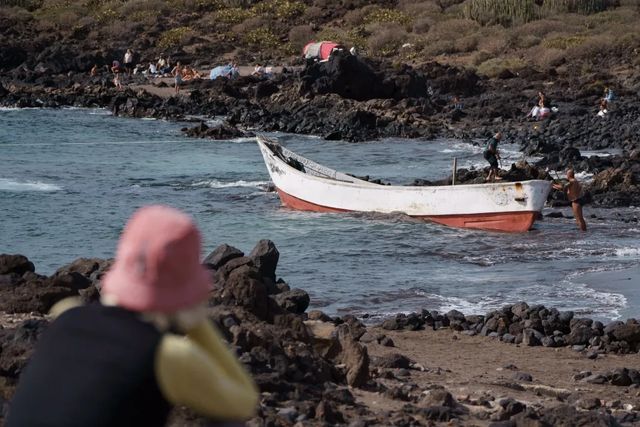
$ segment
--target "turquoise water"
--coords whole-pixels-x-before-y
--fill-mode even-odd
[[[521,300],[580,311],[586,315],[606,319],[640,315],[640,300],[627,289],[587,285],[589,273],[618,270],[640,264],[640,225],[615,220],[615,212],[585,208],[590,232],[578,233],[572,219],[545,219],[531,232],[517,235],[453,229],[418,221],[399,215],[354,214],[344,215],[297,212],[281,207],[277,195],[269,190],[269,177],[254,140],[217,141],[186,139],[179,132],[184,124],[113,117],[103,110],[0,110],[0,253],[23,253],[33,260],[39,272],[47,274],[80,256],[113,257],[119,233],[134,209],[149,203],[163,203],[178,207],[192,214],[202,229],[206,252],[225,242],[248,252],[260,238],[273,239],[281,253],[278,274],[292,286],[309,291],[313,306],[332,314],[348,312],[375,316],[424,308],[442,310],[456,309],[473,314]],[[383,179],[404,185],[416,178],[435,179],[447,175],[454,155],[462,166],[484,165],[479,148],[454,140],[422,141],[388,140],[359,144],[325,141],[317,138],[292,135],[278,135],[291,150],[341,171]],[[519,157],[517,148],[506,144],[503,148],[512,161]],[[606,220],[588,218],[593,213]]]

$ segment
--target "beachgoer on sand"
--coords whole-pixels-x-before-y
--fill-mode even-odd
[[[578,227],[582,231],[586,231],[587,227],[583,215],[582,207],[585,203],[585,199],[581,185],[575,177],[574,170],[572,169],[567,169],[566,175],[568,182],[566,185],[560,184],[553,184],[553,188],[563,191],[566,193],[568,199],[571,203],[572,208]]]
[[[499,150],[497,149],[499,141],[503,138],[501,132],[497,132],[497,133],[486,141],[485,148],[483,154],[484,158],[489,162],[490,166],[490,170],[488,175],[485,181],[501,180],[502,178],[498,176],[498,168],[499,170],[498,161],[500,158]]]
[[[126,225],[118,246],[115,262],[102,281],[101,302],[82,306],[65,299],[51,310],[59,315],[38,340],[35,351],[20,377],[6,426],[164,426],[173,405],[185,406],[204,416],[220,422],[245,420],[254,416],[259,396],[255,384],[223,340],[221,334],[207,317],[207,296],[212,287],[210,272],[200,262],[201,236],[192,219],[178,210],[164,206],[147,206],[137,211]]]
[[[178,94],[180,89],[180,86],[182,82],[182,68],[180,62],[178,61],[175,66],[171,72],[171,73],[174,77],[175,87],[175,93]]]

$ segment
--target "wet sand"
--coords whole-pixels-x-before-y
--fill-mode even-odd
[[[584,283],[593,289],[600,291],[604,291],[618,293],[624,295],[627,300],[627,306],[621,310],[622,321],[628,318],[636,318],[640,317],[640,264],[626,269],[588,273],[575,279]]]

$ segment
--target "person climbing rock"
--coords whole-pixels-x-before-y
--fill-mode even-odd
[[[183,405],[217,422],[246,420],[254,414],[258,400],[256,385],[223,341],[220,334],[207,317],[206,300],[212,285],[210,272],[200,264],[201,236],[191,218],[178,210],[163,206],[149,206],[138,210],[126,225],[118,246],[115,262],[102,281],[101,302],[82,306],[65,299],[54,307],[51,313],[59,315],[42,335],[19,383],[10,408],[6,426],[164,426],[172,405]]]

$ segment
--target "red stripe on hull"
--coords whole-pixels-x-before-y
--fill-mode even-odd
[[[469,228],[510,232],[524,232],[529,230],[538,216],[538,212],[526,211],[520,211],[518,212],[504,212],[469,214],[443,215],[427,216],[414,216],[414,217],[430,221],[448,226],[462,228]],[[298,210],[320,212],[332,212],[336,213],[351,212],[348,210],[329,207],[320,205],[297,198],[277,188],[276,188],[283,205]]]

